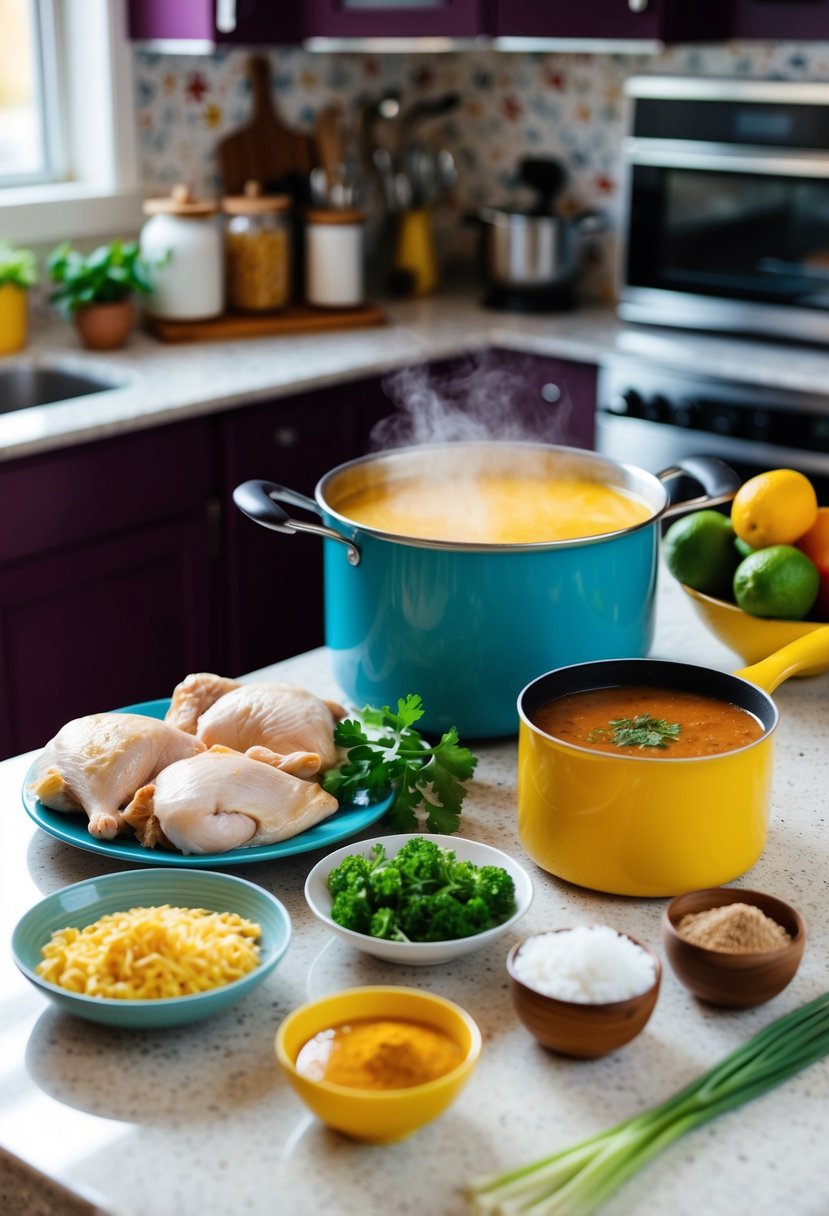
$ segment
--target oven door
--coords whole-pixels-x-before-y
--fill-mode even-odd
[[[789,338],[829,342],[829,157],[818,155],[723,154],[685,148],[672,153],[664,149],[637,152],[629,166],[627,242],[620,316],[630,320],[716,330],[769,333]]]

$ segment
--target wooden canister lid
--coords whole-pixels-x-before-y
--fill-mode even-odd
[[[148,215],[164,214],[191,217],[204,217],[214,215],[219,211],[218,203],[214,200],[196,198],[185,184],[177,184],[168,196],[147,198],[143,204],[143,212]]]
[[[291,198],[286,195],[263,195],[261,183],[251,180],[245,183],[243,194],[226,196],[222,201],[222,208],[225,213],[235,215],[258,215],[285,212],[291,208]]]
[[[333,209],[313,209],[305,211],[305,219],[310,224],[347,225],[362,224],[366,218],[365,212],[356,209],[344,210]]]

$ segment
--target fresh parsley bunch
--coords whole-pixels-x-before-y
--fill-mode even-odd
[[[357,717],[340,721],[335,729],[334,742],[347,753],[346,761],[325,773],[323,787],[340,801],[376,801],[395,791],[395,797],[387,817],[391,827],[400,832],[427,827],[432,832],[450,834],[458,829],[465,790],[463,783],[472,777],[477,760],[467,748],[460,746],[457,730],[452,726],[433,748],[414,727],[424,713],[420,696],[411,694],[398,700],[396,713],[387,706],[378,709],[367,705]]]

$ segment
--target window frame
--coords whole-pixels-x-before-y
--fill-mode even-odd
[[[56,71],[56,88],[47,91],[47,103],[60,108],[56,128],[60,149],[52,147],[51,180],[29,181],[0,187],[0,236],[15,243],[37,244],[50,241],[135,232],[141,224],[141,195],[139,184],[131,46],[127,37],[126,0],[38,0],[47,12],[44,22],[48,43],[50,23],[53,33],[54,64],[45,70]]]

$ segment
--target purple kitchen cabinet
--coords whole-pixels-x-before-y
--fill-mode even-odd
[[[493,12],[491,32],[497,36],[530,37],[589,40],[638,40],[674,42],[721,39],[730,35],[730,7],[726,0],[649,0],[584,0],[577,4],[560,4],[545,0],[492,0]]]
[[[751,39],[809,40],[829,40],[829,0],[733,0],[732,34],[734,38]]]
[[[210,562],[210,453],[208,425],[202,422],[161,428],[0,465],[0,495],[4,524],[0,539],[0,757],[41,746],[67,719],[169,694],[184,674],[211,666],[211,617],[214,594]]]
[[[489,0],[304,0],[302,10],[305,37],[360,38],[388,37],[395,38],[421,38],[426,37],[471,38],[485,32],[484,10]]]
[[[302,35],[302,4],[289,0],[128,0],[128,25],[130,38],[136,41],[258,45],[262,44],[299,43]]]

